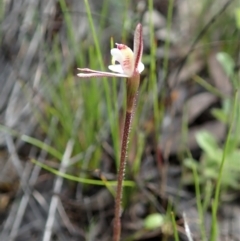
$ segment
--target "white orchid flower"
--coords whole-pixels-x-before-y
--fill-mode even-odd
[[[112,59],[114,64],[113,65],[109,65],[108,68],[114,72],[110,72],[98,71],[86,68],[79,68],[77,69],[84,73],[80,73],[76,75],[81,78],[100,77],[124,77],[128,78],[135,77],[141,73],[144,69],[144,65],[141,61],[143,49],[142,31],[142,27],[141,24],[138,24],[135,31],[134,38],[134,51],[133,51],[127,46],[123,44],[116,44],[117,47],[112,49],[111,50]],[[119,62],[116,65],[115,62]]]

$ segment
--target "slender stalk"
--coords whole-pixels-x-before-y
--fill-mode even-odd
[[[127,90],[126,114],[125,118],[124,129],[122,139],[121,151],[120,164],[118,173],[117,186],[117,191],[115,199],[115,211],[114,220],[113,235],[113,239],[114,241],[118,241],[120,240],[121,232],[121,204],[122,198],[123,184],[125,171],[126,161],[128,142],[131,124],[131,122],[133,115],[134,106],[137,94],[140,81],[140,76],[138,72],[136,72],[129,78],[127,78],[126,86]]]
[[[174,239],[175,241],[179,241],[178,230],[177,231],[177,226],[174,213],[172,211],[171,213],[171,217],[173,228],[174,235]]]
[[[133,53],[130,48],[123,44],[117,44],[117,48],[110,50],[114,60],[120,63],[121,71],[117,70],[117,73],[105,72],[93,70],[86,68],[79,68],[79,70],[86,73],[80,73],[77,75],[81,78],[100,77],[127,77],[126,87],[127,91],[126,114],[123,134],[122,138],[122,142],[119,169],[117,185],[117,191],[115,199],[115,210],[113,238],[114,241],[119,241],[121,233],[121,206],[123,185],[126,162],[127,148],[132,116],[133,116],[134,103],[136,98],[139,85],[140,81],[140,74],[144,69],[144,65],[141,61],[143,48],[142,25],[139,23],[136,28],[134,35],[134,49]],[[110,70],[116,69],[114,65],[109,66]],[[89,7],[87,4],[87,0],[85,0],[86,6],[89,11]],[[90,24],[92,23],[91,16],[89,13]]]
[[[121,230],[121,207],[122,195],[124,176],[125,172],[126,160],[127,151],[129,134],[130,133],[131,119],[132,121],[133,112],[128,110],[127,109],[125,118],[124,129],[122,139],[121,153],[119,170],[118,174],[117,185],[117,191],[115,199],[115,206],[114,225],[113,232],[114,232],[113,236],[113,240],[115,241],[119,241],[120,240]]]
[[[227,152],[230,144],[230,140],[235,121],[237,111],[239,94],[238,91],[236,91],[234,96],[234,100],[233,109],[231,116],[230,125],[225,143],[222,156],[219,172],[218,178],[217,180],[215,193],[213,202],[212,207],[212,217],[211,232],[211,236],[210,240],[213,241],[217,240],[218,223],[217,222],[217,214],[219,203],[220,195],[221,183],[223,174],[223,170],[226,159]]]
[[[200,221],[200,227],[201,237],[203,241],[206,241],[207,239],[205,230],[204,215],[204,211],[203,206],[201,200],[201,196],[200,185],[197,171],[195,166],[193,166],[192,171],[193,169],[194,180],[195,186],[196,198],[198,213]]]

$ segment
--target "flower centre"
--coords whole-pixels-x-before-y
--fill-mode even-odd
[[[131,75],[132,75],[134,68],[134,60],[133,55],[134,57],[132,50],[127,46],[123,44],[115,44],[117,45],[117,49],[121,52],[121,58],[115,60],[118,61],[121,65],[124,73],[130,76]]]

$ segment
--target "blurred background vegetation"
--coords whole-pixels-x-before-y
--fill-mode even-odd
[[[125,79],[77,79],[77,67],[107,71],[107,67],[111,62],[110,50],[115,42],[124,43],[132,48],[134,30],[138,22],[143,24],[145,69],[141,77],[141,83],[130,137],[123,206],[123,240],[189,240],[184,224],[188,224],[194,240],[239,240],[239,216],[240,208],[238,204],[240,184],[239,113],[239,92],[240,3],[235,0],[207,0],[195,2],[188,0],[134,0],[130,1],[102,0],[6,0],[0,2],[0,170],[0,240],[111,240],[116,178],[125,108]],[[217,239],[213,234],[218,227]]]

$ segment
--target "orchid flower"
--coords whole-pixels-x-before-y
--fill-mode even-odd
[[[79,78],[102,77],[127,77],[127,102],[127,106],[124,127],[122,138],[121,153],[119,170],[118,175],[117,187],[117,191],[115,199],[115,213],[113,239],[115,241],[119,241],[121,234],[121,223],[120,219],[121,215],[121,209],[122,191],[126,161],[127,148],[128,144],[128,140],[133,112],[134,106],[134,102],[136,98],[140,80],[140,74],[144,69],[144,65],[141,61],[143,49],[142,28],[141,24],[138,24],[135,31],[134,38],[134,52],[127,46],[123,44],[116,44],[116,48],[111,49],[111,53],[112,57],[113,65],[109,65],[108,67],[112,72],[106,72],[98,71],[86,68],[78,68],[82,73],[77,74]],[[118,64],[114,63],[118,62]]]
[[[116,43],[116,48],[111,49],[111,53],[113,62],[114,63],[113,65],[109,65],[108,68],[115,73],[110,72],[98,71],[86,68],[79,68],[77,69],[85,73],[81,73],[77,74],[79,78],[101,77],[123,77],[130,78],[136,75],[139,75],[144,69],[144,65],[141,61],[143,48],[142,33],[142,28],[141,24],[138,24],[135,31],[134,38],[134,51],[133,51],[127,46],[123,44],[120,44]],[[117,62],[120,64],[115,64],[115,62]]]

